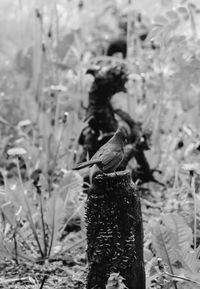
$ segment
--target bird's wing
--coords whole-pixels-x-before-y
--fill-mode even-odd
[[[109,171],[114,171],[119,165],[122,160],[122,155],[121,151],[106,151],[108,152],[104,152],[102,162],[102,168],[104,172]]]
[[[73,170],[78,170],[86,167],[90,167],[95,164],[101,164],[101,160],[95,158],[95,159],[85,162],[77,164],[76,167],[73,168]]]

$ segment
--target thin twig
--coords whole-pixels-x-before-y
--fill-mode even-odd
[[[191,185],[192,193],[194,201],[194,250],[196,250],[197,246],[197,204],[196,197],[195,182],[195,176],[193,175],[191,179]]]
[[[49,275],[45,275],[43,278],[40,286],[39,289],[42,289],[46,280],[48,276]]]
[[[165,274],[173,278],[179,279],[184,281],[191,282],[200,286],[200,283],[196,281],[192,280],[188,278],[183,277],[168,273],[169,272],[164,271]]]

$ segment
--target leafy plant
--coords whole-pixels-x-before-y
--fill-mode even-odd
[[[121,274],[117,273],[112,273],[109,278],[106,286],[106,289],[124,289],[128,288],[124,285],[123,281],[123,277],[119,275]]]
[[[79,214],[79,210],[83,206],[84,200],[79,198],[80,193],[82,189],[82,178],[75,172],[70,171],[65,173],[65,177],[63,178],[63,182],[58,191],[54,191],[49,198],[42,181],[42,174],[36,185],[36,183],[33,185],[31,181],[23,183],[21,177],[17,180],[11,183],[5,179],[5,189],[1,191],[0,207],[1,217],[4,230],[1,231],[1,256],[4,257],[8,254],[18,262],[21,259],[26,259],[33,262],[38,259],[41,260],[53,255],[55,248],[58,244],[58,238],[65,223],[67,221],[74,215]],[[63,244],[56,253],[61,252],[64,246]],[[15,149],[18,154],[20,149]]]
[[[183,282],[181,288],[188,288],[188,282],[193,283],[193,289],[200,286],[199,272],[200,272],[199,248],[196,250],[192,249],[193,242],[193,238],[192,231],[185,221],[182,216],[181,216],[176,213],[171,214],[162,216],[160,222],[156,224],[153,228],[152,232],[153,236],[153,244],[156,251],[157,257],[162,258],[163,262],[167,267],[164,271],[167,275],[172,277],[172,280]]]

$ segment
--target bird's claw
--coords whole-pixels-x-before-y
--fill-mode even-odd
[[[151,170],[153,175],[154,172],[160,173],[158,174],[162,174],[162,170],[155,168]]]

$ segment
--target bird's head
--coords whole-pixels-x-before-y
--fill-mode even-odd
[[[116,132],[115,135],[121,139],[124,143],[127,143],[127,139],[128,135],[126,129],[124,127],[120,126],[119,127]]]

